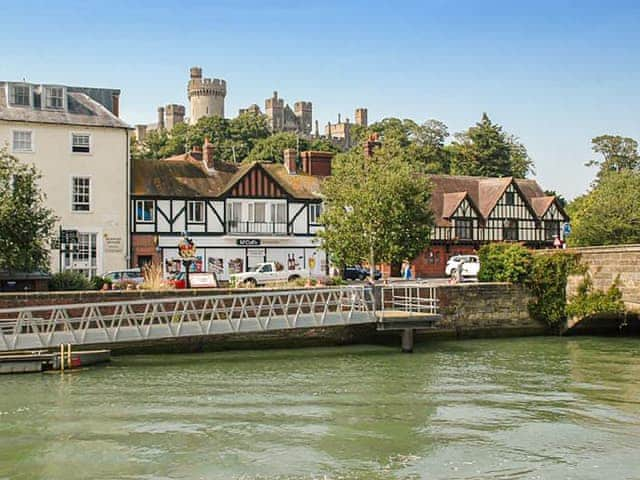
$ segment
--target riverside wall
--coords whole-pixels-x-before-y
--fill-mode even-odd
[[[579,254],[581,263],[586,266],[595,288],[601,290],[606,290],[618,279],[624,302],[628,310],[636,312],[640,311],[640,244],[620,245],[594,247],[572,248],[567,251]],[[583,279],[581,275],[574,275],[569,278],[567,288],[568,297],[574,295]]]

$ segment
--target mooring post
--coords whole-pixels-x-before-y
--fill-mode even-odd
[[[65,350],[64,348],[64,344],[61,344],[60,347],[60,360],[59,358],[60,364],[60,371],[63,372],[64,372],[64,354]]]
[[[401,344],[402,352],[405,353],[412,353],[414,345],[414,330],[411,328],[406,328],[402,330]]]
[[[67,347],[68,347],[67,352],[67,365],[70,370],[72,366],[72,359],[71,348],[71,344],[68,344]]]

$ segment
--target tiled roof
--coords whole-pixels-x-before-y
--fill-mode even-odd
[[[131,128],[100,103],[92,98],[86,93],[78,91],[71,91],[71,86],[67,90],[66,98],[67,104],[67,110],[50,110],[37,107],[9,107],[6,96],[6,83],[0,82],[0,120],[16,122],[26,122],[59,124],[121,128]]]
[[[174,156],[161,160],[136,160],[133,164],[133,195],[146,196],[175,197],[221,197],[228,191],[255,166],[258,162],[246,162],[238,164],[232,164],[221,162],[216,162],[213,171],[207,171],[202,160],[202,154],[198,152],[192,152]],[[260,163],[260,166],[292,197],[298,199],[319,199],[320,182],[319,178],[304,174],[290,175],[282,164]]]
[[[428,175],[432,185],[432,206],[436,220],[437,226],[450,226],[449,218],[467,194],[473,207],[477,209],[483,218],[487,218],[510,184],[514,184],[522,193],[528,205],[539,218],[544,214],[555,197],[546,196],[535,180],[523,179],[515,179],[511,177],[495,178],[464,176],[436,175]]]

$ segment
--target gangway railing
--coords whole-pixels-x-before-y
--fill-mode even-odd
[[[429,286],[422,284],[405,284],[393,285],[383,287],[380,300],[380,310],[378,316],[382,321],[385,317],[396,316],[400,316],[408,318],[419,316],[422,317],[431,315],[435,316],[439,314],[439,301],[437,297],[437,287]]]
[[[0,310],[0,351],[52,348],[61,344],[90,345],[146,341],[169,338],[248,332],[259,332],[286,329],[344,325],[375,322],[376,318],[371,290],[361,286],[260,292],[190,297],[182,297],[83,304],[41,306]]]

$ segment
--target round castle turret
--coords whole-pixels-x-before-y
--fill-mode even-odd
[[[226,81],[221,79],[202,78],[202,68],[193,66],[190,70],[190,79],[188,83],[188,96],[190,104],[190,113],[189,124],[195,124],[201,117],[214,116],[224,117],[224,103],[227,91],[226,88]]]

